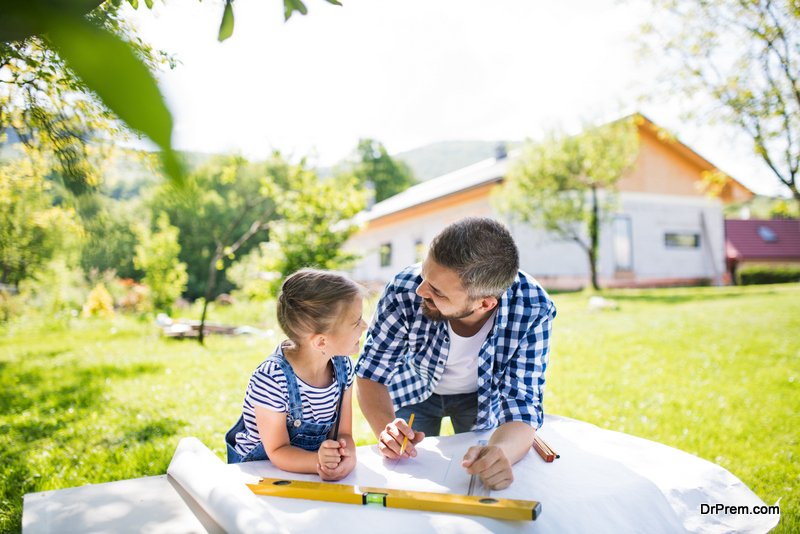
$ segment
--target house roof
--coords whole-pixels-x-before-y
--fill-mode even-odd
[[[508,169],[509,160],[518,158],[521,152],[518,148],[509,152],[507,157],[499,159],[491,158],[458,170],[413,186],[400,193],[374,205],[370,210],[361,212],[355,217],[358,223],[368,222],[433,200],[478,187],[487,183],[498,182],[504,177]]]
[[[354,222],[362,224],[445,197],[494,182],[500,182],[506,174],[510,162],[520,157],[522,150],[516,149],[509,152],[506,158],[491,158],[416,185],[396,195],[376,204],[369,210],[364,210],[355,216]],[[668,139],[671,147],[703,169],[716,169],[716,167],[676,139]],[[662,130],[642,114],[637,114],[653,131]],[[665,142],[660,135],[660,140]]]
[[[731,259],[774,258],[800,258],[800,221],[794,220],[725,220],[726,234],[726,258]]]

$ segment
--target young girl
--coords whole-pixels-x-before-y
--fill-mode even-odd
[[[355,444],[351,434],[352,418],[351,398],[354,367],[349,356],[359,351],[359,340],[367,325],[362,318],[362,288],[354,282],[338,274],[310,269],[303,269],[287,277],[278,296],[276,316],[283,331],[288,337],[252,374],[244,397],[242,417],[226,435],[229,463],[268,459],[283,470],[301,473],[318,473],[323,480],[341,480],[354,469],[356,462]],[[338,418],[338,441],[332,440]]]

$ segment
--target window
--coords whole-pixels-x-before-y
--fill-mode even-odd
[[[770,228],[765,226],[759,226],[757,229],[758,234],[761,239],[766,242],[777,242],[778,240],[777,236],[774,231]]]
[[[630,217],[616,217],[613,221],[613,241],[615,264],[616,271],[633,271],[632,256],[632,229]]]
[[[380,263],[381,267],[391,266],[392,254],[392,248],[391,243],[387,243],[380,245]]]
[[[427,247],[423,243],[421,238],[416,240],[414,245],[415,259],[416,262],[422,262],[427,252]]]
[[[667,247],[688,248],[696,248],[700,246],[700,238],[699,234],[687,233],[665,233],[665,244]]]

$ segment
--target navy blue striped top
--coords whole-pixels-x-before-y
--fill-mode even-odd
[[[288,391],[286,385],[286,378],[279,364],[264,360],[252,374],[243,400],[243,415],[245,430],[236,435],[236,449],[239,454],[245,455],[261,441],[255,418],[255,406],[258,405],[277,412],[287,412],[289,405]],[[338,381],[334,380],[329,386],[319,388],[308,385],[298,377],[297,382],[303,408],[303,420],[315,423],[329,423],[334,419],[339,399]],[[349,356],[346,360],[347,371],[346,388],[350,387],[354,379],[354,364]],[[282,354],[282,348],[280,344],[272,354]]]

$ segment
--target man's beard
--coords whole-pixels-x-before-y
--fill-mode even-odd
[[[437,309],[430,308],[427,304],[428,299],[423,299],[421,308],[424,316],[432,321],[437,322],[441,322],[460,319],[473,315],[474,311],[466,308],[452,315],[446,316]]]

